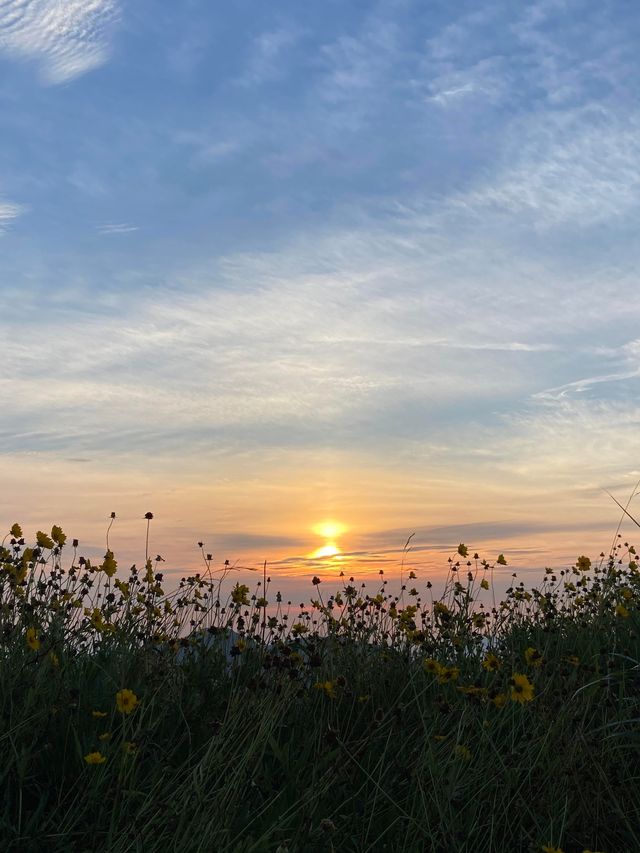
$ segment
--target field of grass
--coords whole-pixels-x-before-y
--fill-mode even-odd
[[[308,609],[293,610],[273,592],[265,575],[253,590],[215,569],[204,553],[203,574],[184,579],[177,591],[167,594],[155,560],[123,573],[110,549],[98,566],[82,558],[57,526],[29,546],[15,524],[0,549],[0,844],[2,851],[43,851],[291,853],[383,851],[625,853],[640,851],[640,572],[634,548],[620,539],[611,553],[544,576],[532,590],[515,578],[503,601],[493,601],[493,566],[461,545],[450,561],[445,594],[433,601],[430,583],[406,570],[402,591],[393,596],[382,575],[378,589],[368,590],[343,577],[334,591],[314,577]]]

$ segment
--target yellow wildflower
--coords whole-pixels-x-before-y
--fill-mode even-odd
[[[107,741],[111,738],[111,734],[110,732],[106,732],[102,734],[100,734],[98,739],[103,742]]]
[[[106,762],[106,758],[100,751],[96,751],[88,754],[84,756],[85,762],[90,765],[95,765],[102,764]]]
[[[511,699],[521,704],[532,701],[534,697],[534,689],[532,684],[529,680],[526,675],[514,673],[510,680],[511,688]]]
[[[135,693],[128,689],[122,689],[116,693],[116,703],[118,711],[125,714],[129,714],[133,712],[139,703],[139,701]]]
[[[38,636],[35,628],[32,627],[27,629],[26,636],[26,642],[29,648],[30,648],[34,651],[38,651],[41,645],[41,642]]]
[[[442,667],[440,672],[438,675],[438,683],[442,684],[457,680],[459,676],[459,668],[455,667]]]
[[[249,587],[243,584],[236,583],[236,584],[231,593],[231,598],[234,604],[248,606],[250,602],[248,597]]]
[[[508,697],[506,693],[499,693],[491,698],[491,702],[496,708],[501,709],[505,706],[508,700]]]
[[[105,712],[97,710],[93,710],[92,713],[92,717],[97,718],[103,718],[107,716],[107,712]]]
[[[629,600],[633,597],[633,593],[631,589],[627,587],[626,587],[622,589],[622,595],[625,600]]]
[[[54,542],[47,534],[42,531],[37,531],[36,536],[37,545],[42,548],[47,549],[52,549],[54,546]]]
[[[628,609],[622,604],[618,604],[615,609],[616,614],[622,618],[628,618],[630,614]]]
[[[137,750],[137,744],[132,741],[124,741],[122,745],[123,750],[125,754],[134,754]]]
[[[470,750],[465,745],[457,744],[454,749],[455,754],[459,757],[468,762],[471,758],[471,754]]]
[[[541,849],[542,849],[543,853],[564,853],[564,852],[561,848],[553,846],[554,845],[543,845]]]
[[[102,564],[100,568],[108,577],[112,577],[115,573],[117,568],[117,562],[114,558],[114,554],[111,550],[107,550]]]
[[[51,539],[58,545],[62,547],[65,543],[67,538],[60,527],[57,525],[53,525],[51,532]]]
[[[13,538],[20,539],[23,535],[21,527],[18,523],[14,523],[10,529],[10,533]]]
[[[577,568],[581,571],[588,571],[591,567],[591,561],[589,557],[583,555],[579,557],[576,564]]]
[[[534,667],[539,667],[543,664],[543,659],[539,652],[533,647],[529,647],[524,651],[524,656],[527,664]]]
[[[319,682],[314,685],[314,687],[323,691],[327,697],[332,700],[336,698],[336,685],[334,681],[327,681],[323,682]]]
[[[436,675],[439,675],[442,669],[442,667],[440,663],[434,659],[428,658],[423,661],[423,667],[426,672]]]
[[[487,590],[489,589],[489,584],[485,577],[481,581],[480,585],[482,589]]]
[[[485,657],[482,663],[482,667],[487,671],[495,671],[499,670],[501,666],[501,662],[499,658],[493,653],[489,652]]]

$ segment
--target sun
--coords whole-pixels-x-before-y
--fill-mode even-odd
[[[337,557],[342,553],[337,543],[338,537],[344,533],[347,529],[346,525],[333,519],[329,519],[317,523],[312,528],[314,533],[326,540],[324,545],[318,548],[308,555],[312,559],[332,558]]]
[[[339,548],[333,543],[327,543],[327,544],[316,550],[309,556],[313,559],[316,559],[332,557],[338,556],[341,552]]]

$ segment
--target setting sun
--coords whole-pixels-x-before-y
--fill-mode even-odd
[[[320,548],[313,552],[310,556],[313,559],[317,559],[329,557],[335,557],[341,553],[339,548],[333,543],[327,543],[326,545]]]

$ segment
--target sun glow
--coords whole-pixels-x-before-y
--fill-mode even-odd
[[[345,525],[332,519],[317,523],[313,528],[313,532],[322,537],[329,540],[335,540],[344,533],[347,529]]]
[[[327,543],[327,544],[313,552],[310,556],[313,559],[318,559],[322,558],[335,557],[341,553],[340,549],[333,543]]]
[[[314,559],[332,558],[337,557],[342,553],[336,541],[347,529],[346,525],[332,519],[326,519],[315,524],[312,529],[315,534],[326,540],[324,545],[318,548],[308,555],[309,558]]]

